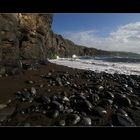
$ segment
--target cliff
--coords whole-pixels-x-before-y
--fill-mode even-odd
[[[47,42],[50,42],[50,36],[52,20],[52,15],[50,14],[24,14],[19,13],[15,14],[0,14],[0,60],[15,59],[22,59],[41,58],[46,57],[46,44],[50,44]]]
[[[52,55],[57,54],[63,57],[66,56],[70,56],[74,53],[78,55],[83,53],[81,47],[73,43],[72,41],[64,39],[61,35],[54,34],[51,28],[52,23],[53,19],[53,15],[51,14],[40,14],[34,13],[36,14],[19,13],[15,13],[17,14],[0,14],[0,61],[3,60],[27,59],[40,59],[45,58],[52,57]]]

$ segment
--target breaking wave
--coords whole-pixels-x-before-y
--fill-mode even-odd
[[[115,58],[105,57],[97,57],[95,58],[84,58],[76,59],[66,58],[62,58],[51,60],[49,60],[50,62],[61,65],[68,66],[68,67],[82,69],[89,70],[97,72],[104,72],[102,71],[109,73],[114,74],[114,73],[130,75],[140,75],[140,59],[132,58],[123,58],[119,57]]]

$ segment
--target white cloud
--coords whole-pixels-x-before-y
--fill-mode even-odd
[[[84,45],[88,47],[98,48],[99,49],[106,50],[123,51],[127,51],[131,52],[140,53],[140,22],[135,22],[137,23],[131,23],[123,26],[117,27],[119,28],[115,31],[110,33],[108,37],[100,37],[96,35],[96,32],[98,31],[92,30],[83,31],[75,32],[67,32],[63,33],[65,37],[71,40],[77,44]]]

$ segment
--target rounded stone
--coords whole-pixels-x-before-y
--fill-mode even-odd
[[[30,80],[31,81],[26,81],[26,83],[31,84],[35,83],[34,82]]]
[[[68,116],[67,114],[66,123],[67,124],[71,126],[73,126],[77,124],[80,120],[80,116],[79,116],[76,114],[69,114]]]
[[[52,101],[52,108],[57,109],[60,111],[63,111],[64,107],[63,105],[56,101]]]
[[[108,99],[113,99],[114,97],[114,96],[111,92],[107,91],[107,93],[106,91],[104,97]]]
[[[53,118],[54,119],[58,117],[59,115],[59,111],[57,110],[53,110],[48,112],[49,117]]]
[[[40,88],[43,88],[45,86],[42,84],[41,83]]]
[[[85,100],[84,103],[87,108],[92,109],[93,106],[92,105],[88,100]]]
[[[81,125],[86,126],[91,126],[92,124],[92,122],[90,118],[88,117],[83,117],[81,121]]]
[[[100,116],[103,117],[106,115],[107,115],[107,111],[103,108],[99,106],[98,106],[94,108],[95,113]]]
[[[30,127],[32,125],[29,123],[25,123],[24,126],[26,127]]]
[[[6,107],[8,106],[5,104],[0,104],[0,110]]]
[[[58,124],[60,125],[58,126],[65,126],[66,124],[65,120],[60,120]]]
[[[63,101],[68,102],[70,101],[68,97],[64,96],[66,97],[63,97]]]
[[[33,87],[31,87],[31,91],[32,95],[36,95],[36,89]]]
[[[122,114],[118,113],[117,113],[116,117],[117,123],[116,125],[121,126],[136,126],[132,119],[127,115]]]
[[[105,88],[101,85],[97,85],[96,88],[98,91],[103,91],[104,89]]]
[[[100,98],[99,97],[97,94],[93,94],[92,97],[92,101],[94,102],[98,102]]]
[[[51,102],[50,98],[46,96],[42,96],[42,99],[44,103],[49,104]]]

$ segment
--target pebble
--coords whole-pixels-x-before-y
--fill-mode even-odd
[[[27,100],[25,99],[30,99],[30,94],[27,90],[25,93],[24,91],[21,95],[24,97],[21,99],[25,100],[23,99]]]
[[[131,101],[128,97],[124,96],[121,96],[117,99],[116,100],[115,104],[116,102],[118,106],[123,106],[128,107],[126,106],[130,107],[131,105]]]
[[[60,120],[59,122],[59,126],[65,126],[66,124],[65,120]]]
[[[28,84],[33,84],[35,82],[31,81],[27,81]]]
[[[106,99],[108,100],[104,100],[106,101],[108,105],[112,105],[113,104],[113,100],[109,99]]]
[[[117,117],[118,125],[123,126],[136,126],[132,119],[127,115],[122,114],[118,113],[117,112]]]
[[[63,111],[64,108],[63,105],[56,101],[52,101],[52,108],[57,109],[60,111]]]
[[[133,91],[132,87],[127,87],[126,89],[131,93],[133,93]]]
[[[32,97],[31,99],[30,97],[29,102],[32,103],[34,99]]]
[[[80,95],[78,95],[78,97],[79,99],[84,101],[86,100],[86,97],[84,95],[82,95],[82,93],[80,93]],[[78,93],[79,94],[79,93]]]
[[[126,113],[127,112],[122,109],[118,109],[117,112],[118,114],[122,114],[124,116],[128,116],[128,114]]]
[[[111,107],[113,103],[113,100],[107,99],[104,99],[100,100],[100,101],[98,105],[104,108],[109,107]]]
[[[32,125],[29,123],[25,123],[24,126],[26,127],[30,127]]]
[[[55,101],[59,98],[55,95],[52,96],[52,101]]]
[[[81,112],[82,117],[83,116],[87,116],[88,115],[84,112]]]
[[[31,87],[31,91],[32,95],[36,95],[36,89],[33,87]]]
[[[5,77],[8,77],[8,74],[5,74]]]
[[[75,110],[71,109],[68,109],[64,112],[71,113]]]
[[[28,89],[26,88],[23,89],[24,91],[28,91]]]
[[[64,96],[66,97],[63,97],[63,101],[68,102],[70,101],[68,97]]]
[[[91,126],[92,124],[92,122],[90,118],[88,117],[84,117],[81,119],[81,123],[80,124],[84,126]]]
[[[49,89],[46,91],[50,92],[52,90]]]
[[[26,113],[24,111],[20,111],[22,112],[20,113],[24,115]]]
[[[70,85],[70,82],[67,81],[66,84],[69,85]]]
[[[135,100],[131,100],[132,104],[135,106],[139,106],[140,105],[139,101]]]
[[[122,98],[122,100],[121,100],[124,106],[131,106],[131,101],[128,97],[124,98],[126,97]]]
[[[98,91],[103,91],[104,89],[104,87],[100,85],[99,85],[96,87]]]
[[[53,74],[50,72],[49,71],[48,76],[51,76]]]
[[[118,109],[118,106],[117,105],[113,105],[112,108],[117,109]]]
[[[84,103],[87,108],[92,109],[93,106],[92,105],[88,100],[85,100]]]
[[[42,96],[42,98],[43,102],[47,104],[51,103],[51,99],[50,98],[46,96]]]
[[[46,110],[43,110],[42,113],[45,114],[47,113]]]
[[[15,94],[20,95],[23,93],[21,91],[16,91],[18,92]]]
[[[0,110],[6,107],[8,106],[5,104],[0,104]]]
[[[129,86],[126,84],[122,85],[126,88]]]
[[[99,97],[97,94],[93,94],[92,97],[92,101],[94,102],[98,102],[100,98]]]
[[[45,86],[42,84],[41,83],[40,88],[43,88]]]
[[[114,97],[114,96],[111,92],[107,91],[109,92],[105,92],[105,98],[109,99],[113,99]]]
[[[107,116],[107,111],[103,108],[99,106],[98,106],[94,108],[95,114],[96,112],[99,116],[104,117],[106,114]]]
[[[79,116],[76,114],[69,114],[68,116],[67,114],[66,123],[67,124],[71,126],[73,126],[77,124],[80,120],[80,116]]]
[[[12,102],[12,100],[10,98],[7,102],[8,104]]]
[[[59,86],[63,86],[62,82],[60,77],[58,77],[57,76],[56,81]]]
[[[52,110],[48,112],[49,117],[53,118],[54,119],[58,117],[59,115],[59,111],[57,110]]]

